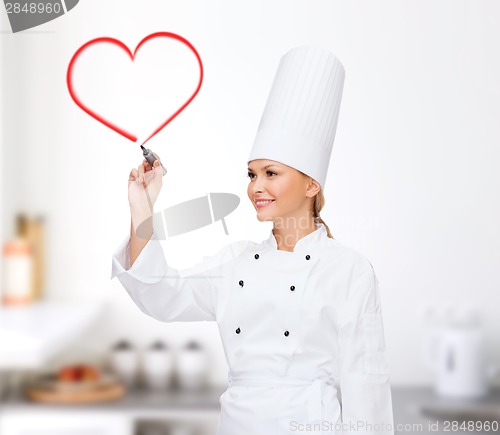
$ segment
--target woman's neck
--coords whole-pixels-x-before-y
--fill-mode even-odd
[[[293,225],[295,224],[287,225],[279,225],[275,222],[272,232],[276,240],[278,250],[293,252],[295,246],[297,241],[311,233],[315,231],[317,228],[314,220],[308,220],[305,225]]]

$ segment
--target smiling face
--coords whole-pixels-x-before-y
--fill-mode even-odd
[[[247,191],[249,197],[257,212],[258,221],[266,221],[281,222],[285,219],[289,222],[294,219],[298,220],[312,216],[312,201],[320,189],[320,185],[310,177],[291,167],[275,161],[262,159],[249,161],[248,170],[248,175],[250,179]]]

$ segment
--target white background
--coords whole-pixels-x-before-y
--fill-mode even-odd
[[[147,144],[161,156],[168,170],[156,210],[213,192],[231,192],[241,197],[241,205],[226,220],[230,234],[226,237],[220,222],[188,234],[170,239],[164,244],[167,257],[178,268],[188,267],[233,240],[267,238],[271,226],[259,223],[246,196],[246,162],[281,55],[296,45],[315,45],[334,51],[346,68],[346,80],[337,131],[325,192],[327,205],[321,214],[337,240],[362,252],[372,262],[380,282],[388,358],[394,384],[427,384],[433,377],[422,361],[421,348],[425,323],[420,313],[428,306],[440,309],[453,302],[478,306],[486,330],[489,356],[500,362],[498,342],[500,293],[499,171],[500,107],[500,4],[495,1],[330,1],[308,0],[238,1],[82,0],[68,15],[30,30],[12,35],[5,12],[0,13],[2,84],[2,154],[1,231],[5,239],[11,237],[15,212],[22,211],[46,216],[47,246],[47,299],[108,297],[113,301],[104,320],[64,357],[101,355],[119,338],[126,337],[142,348],[158,337],[178,346],[190,338],[205,340],[215,361],[214,380],[224,383],[227,369],[216,323],[162,324],[140,313],[117,280],[109,281],[112,252],[129,231],[127,184],[129,171],[143,160],[138,146],[100,124],[73,103],[66,85],[66,69],[73,54],[83,43],[100,36],[116,37],[132,49],[147,35],[160,30],[178,33],[193,43],[202,57],[205,73],[202,89],[189,108]],[[149,102],[152,109],[162,110],[161,100]],[[104,81],[112,79],[103,71]]]

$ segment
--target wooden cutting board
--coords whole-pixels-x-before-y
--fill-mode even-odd
[[[127,389],[119,382],[115,382],[102,385],[96,385],[94,388],[80,391],[66,391],[55,388],[39,387],[34,385],[25,389],[25,393],[26,397],[31,400],[40,402],[51,403],[76,404],[103,402],[117,400],[123,397]]]

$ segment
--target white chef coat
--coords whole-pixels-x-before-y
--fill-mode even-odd
[[[231,243],[214,256],[204,258],[203,262],[189,270],[178,271],[167,264],[159,241],[154,233],[130,269],[128,236],[112,255],[112,279],[116,275],[132,299],[144,313],[162,322],[191,321],[217,321],[229,369],[229,388],[220,396],[221,410],[217,435],[276,435],[296,433],[361,434],[394,435],[389,369],[385,356],[385,345],[378,282],[371,264],[362,254],[328,237],[324,224],[317,224],[317,230],[298,240],[293,252],[278,250],[274,234],[261,243],[246,241]]]

